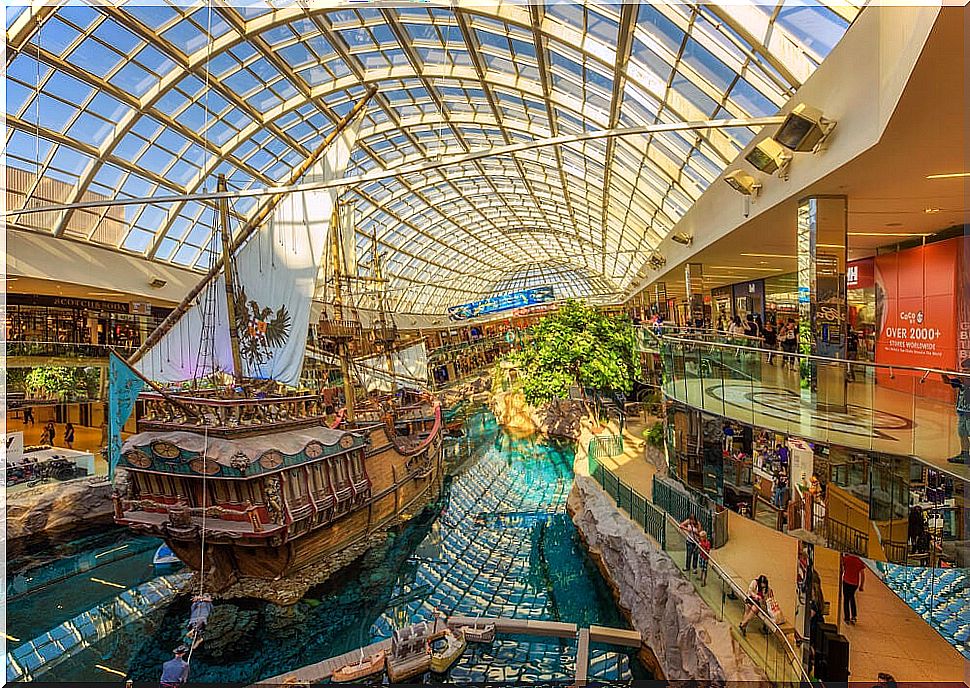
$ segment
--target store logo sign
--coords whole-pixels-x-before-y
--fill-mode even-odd
[[[859,278],[859,269],[857,265],[852,265],[847,267],[847,271],[846,276],[848,286],[857,286]]]

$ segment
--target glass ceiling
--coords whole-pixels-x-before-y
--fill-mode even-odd
[[[372,83],[380,89],[366,108],[349,176],[486,148],[591,130],[684,121],[773,115],[837,43],[859,10],[853,4],[792,0],[768,4],[532,4],[505,2],[445,6],[419,1],[388,7],[358,3],[267,2],[185,4],[157,0],[149,3],[7,6],[6,143],[8,209],[113,198],[162,196],[213,190],[217,174],[225,174],[233,190],[283,183]],[[551,284],[558,294],[613,302],[636,276],[647,256],[756,132],[748,127],[635,136],[542,148],[373,181],[350,189],[342,197],[354,206],[360,255],[369,251],[376,231],[393,310],[442,314],[449,306],[520,288]],[[65,238],[94,242],[156,260],[205,270],[212,247],[213,208],[197,201],[40,213],[14,219],[16,226]],[[235,200],[232,210],[238,220],[257,212],[261,199]]]

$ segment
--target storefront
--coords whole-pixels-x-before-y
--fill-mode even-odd
[[[910,457],[855,449],[814,441],[736,422],[677,403],[667,402],[668,446],[672,472],[684,483],[730,509],[778,530],[806,529],[823,534],[838,550],[855,551],[876,560],[936,565],[967,566],[966,484],[941,471]]]
[[[769,277],[764,280],[765,296],[765,313],[767,322],[784,323],[790,318],[797,322],[799,317],[798,304],[798,296],[797,275],[795,272]]]
[[[846,276],[848,319],[850,329],[858,339],[858,347],[857,360],[872,361],[875,349],[876,321],[876,293],[874,277],[874,259],[870,258],[848,263],[846,267]]]
[[[154,307],[147,303],[116,302],[68,297],[8,293],[5,322],[7,342],[44,342],[68,344],[110,345],[122,348],[131,348],[139,345],[143,337],[162,321],[171,309]]]

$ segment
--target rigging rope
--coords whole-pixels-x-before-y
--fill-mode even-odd
[[[200,541],[201,546],[199,580],[199,596],[203,594],[205,585],[206,571],[205,557],[206,551],[207,509],[208,443],[208,416],[204,420],[204,441],[202,459],[202,517]],[[208,0],[207,27],[207,52],[205,68],[205,138],[208,145],[209,94],[210,76],[209,62],[211,58],[212,42],[212,0]],[[186,663],[190,669],[194,649],[200,642],[201,630],[196,626]],[[207,313],[202,313],[202,334],[196,368],[196,379],[199,365],[202,358],[202,350],[205,345],[205,320]],[[215,263],[214,253],[211,249],[212,242],[217,236],[216,231],[217,221],[214,221],[210,241],[209,260],[210,270]],[[215,371],[215,336],[213,323],[210,349],[213,374]],[[218,219],[218,210],[214,209],[213,218]],[[217,316],[214,308],[210,313],[212,318]],[[207,144],[206,147],[207,159],[211,152]]]

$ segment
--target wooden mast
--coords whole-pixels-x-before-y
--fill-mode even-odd
[[[224,262],[221,257],[200,281],[183,299],[132,355],[127,361],[132,365],[142,358],[153,346],[173,328],[175,324],[192,305],[197,297],[211,280],[218,276],[223,267]],[[331,144],[366,106],[369,101],[377,92],[377,86],[370,86],[364,95],[354,106],[336,125],[334,129],[294,172],[289,177],[286,185],[293,185],[321,158]],[[261,225],[283,199],[284,193],[270,196],[266,204],[249,220],[244,223],[231,247],[231,252],[235,253],[243,244]]]
[[[342,232],[339,210],[339,203],[335,200],[331,219],[330,246],[334,292],[333,302],[336,322],[343,325],[342,282],[342,266],[341,251],[343,247]],[[337,346],[343,384],[345,401],[345,418],[348,423],[352,423],[355,419],[355,410],[354,387],[350,371],[350,360],[349,341],[341,337],[337,342]]]
[[[372,258],[374,270],[374,276],[378,285],[378,300],[379,334],[390,381],[390,391],[393,395],[397,392],[396,375],[389,337],[385,308],[386,290],[383,285],[377,241],[377,229],[376,224],[374,228],[372,247]]]
[[[244,378],[240,351],[236,304],[236,287],[235,266],[232,257],[232,242],[229,227],[229,217],[228,202],[227,198],[220,198],[219,203],[219,209],[223,255],[223,263],[225,270],[225,285],[228,321],[232,359],[234,368],[234,379],[239,384]],[[228,190],[225,175],[219,174],[217,184],[217,191],[224,192]]]

